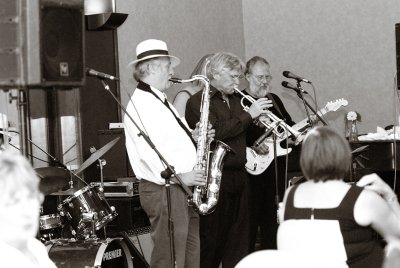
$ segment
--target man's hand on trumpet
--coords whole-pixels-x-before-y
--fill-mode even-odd
[[[252,103],[252,104],[247,111],[251,116],[254,120],[255,119],[262,115],[268,108],[273,106],[272,101],[267,98],[260,98]]]

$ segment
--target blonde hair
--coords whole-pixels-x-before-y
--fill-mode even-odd
[[[213,79],[215,74],[219,74],[223,69],[233,70],[237,70],[242,73],[244,69],[245,66],[242,60],[235,55],[231,53],[227,52],[218,52],[211,57],[210,60],[209,68],[207,70],[207,75],[209,79]]]
[[[21,155],[17,153],[12,152],[5,150],[0,155],[0,204],[4,204],[4,202],[12,202],[24,188],[34,195],[40,196],[41,194],[39,190],[39,179],[28,160]]]

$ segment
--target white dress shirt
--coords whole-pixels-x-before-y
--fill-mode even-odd
[[[158,99],[151,93],[136,88],[127,107],[127,112],[134,120],[146,135],[147,134],[158,150],[168,163],[174,167],[177,174],[192,171],[196,163],[196,149],[192,141],[186,132],[179,124],[171,111],[164,105],[165,95],[151,86],[151,89],[162,101]],[[137,179],[145,179],[160,185],[165,184],[165,180],[161,177],[160,173],[166,169],[166,167],[152,148],[148,144],[142,136],[138,136],[139,131],[126,114],[124,117],[124,123],[127,151],[131,165]],[[168,104],[178,118],[180,116],[172,104]],[[183,117],[181,121],[189,128]]]

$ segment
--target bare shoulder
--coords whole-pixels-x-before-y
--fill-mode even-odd
[[[190,98],[191,95],[194,95],[192,94],[188,91],[183,89],[179,91],[175,96],[175,100],[180,99],[186,99]]]
[[[375,192],[364,188],[360,195],[355,204],[354,209],[354,216],[357,223],[363,226],[369,225],[377,219],[381,217],[385,217],[385,215],[389,213],[389,209],[387,205],[385,200]]]

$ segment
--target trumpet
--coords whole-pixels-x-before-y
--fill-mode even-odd
[[[266,115],[268,119],[269,120],[266,120],[262,118],[257,119],[261,124],[265,126],[267,131],[270,130],[276,135],[278,139],[283,138],[285,137],[286,133],[286,131],[290,133],[291,134],[287,136],[289,136],[293,135],[297,142],[297,138],[302,134],[290,126],[285,123],[285,122],[270,111],[266,109]],[[243,93],[239,89],[235,88],[233,89],[242,96],[241,103],[242,106],[245,111],[248,111],[249,108],[250,107],[244,104],[244,100],[246,99],[253,104],[256,100],[252,97]],[[284,130],[282,133],[279,129],[279,127],[283,128]]]

